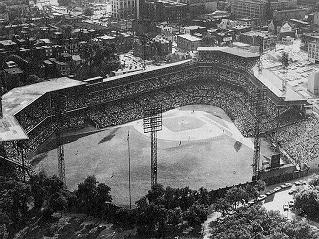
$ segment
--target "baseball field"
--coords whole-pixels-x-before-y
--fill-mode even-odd
[[[193,189],[204,187],[211,189],[232,185],[252,180],[253,139],[244,138],[223,110],[212,106],[200,105],[190,105],[163,113],[163,129],[158,134],[158,182],[165,186],[178,187],[188,186]],[[134,202],[147,193],[150,188],[150,135],[143,133],[143,119],[127,124],[106,129],[98,132],[78,135],[78,131],[64,138],[65,143],[64,147],[65,153],[66,179],[68,188],[72,190],[89,175],[95,175],[99,182],[103,182],[110,186],[114,203],[121,205],[127,205],[129,201],[128,186],[128,167],[129,163],[128,150],[128,135],[129,133],[131,168],[131,178],[132,200]],[[49,175],[57,174],[57,152],[54,148],[38,155],[36,169],[46,171]],[[271,155],[271,151],[266,143],[262,143],[261,153],[265,156]]]

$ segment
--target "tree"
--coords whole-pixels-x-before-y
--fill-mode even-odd
[[[248,238],[261,239],[298,239],[307,238],[314,239],[319,237],[311,228],[310,225],[305,222],[295,221],[289,221],[277,212],[267,211],[259,205],[248,208],[243,207],[235,211],[235,213],[224,218],[223,220],[215,221],[210,224],[211,231],[211,238],[218,239],[244,239]]]
[[[115,44],[102,45],[102,42],[94,42],[89,44],[81,50],[80,55],[84,60],[84,63],[80,67],[76,73],[76,78],[80,80],[86,79],[92,77],[100,76],[105,77],[113,71],[117,70],[120,66],[120,62],[119,57],[116,53],[116,48]]]
[[[303,213],[312,218],[318,218],[319,216],[319,190],[316,188],[312,188],[308,189],[303,189],[296,193],[295,198],[294,197],[295,202],[294,205],[295,209],[299,210],[300,213]]]
[[[98,182],[95,177],[96,176],[88,176],[84,181],[78,185],[78,189],[75,192],[75,193],[77,197],[79,208],[80,211],[86,213],[90,215],[97,216],[101,215],[103,207],[104,204],[112,201],[112,198],[110,194],[111,188],[106,185],[102,183],[98,183]]]
[[[86,8],[83,12],[84,15],[88,16],[92,16],[94,14],[94,10],[91,8]]]
[[[61,28],[63,34],[65,39],[71,38],[71,34],[73,29],[73,26],[68,24],[64,24],[66,25],[62,25]]]
[[[216,39],[212,36],[208,34],[209,35],[204,36],[202,40],[202,42],[203,46],[208,47],[217,45],[216,44]]]
[[[71,5],[72,4],[72,0],[58,0],[58,4],[61,6],[66,6],[66,7]]]
[[[232,204],[234,209],[236,209],[239,204],[240,203],[244,203],[249,200],[249,196],[247,193],[243,188],[239,187],[232,187],[232,188],[228,190],[225,196],[225,199],[231,204]]]
[[[9,217],[8,224],[8,230],[12,232],[14,231],[23,225],[25,225],[25,221],[28,216],[28,203],[31,196],[30,186],[22,182],[15,180],[10,179],[6,181],[0,181],[0,207],[2,211],[2,217],[4,218]]]
[[[287,52],[283,52],[281,58],[281,62],[284,68],[286,69],[289,65],[289,56]]]
[[[26,81],[27,84],[32,84],[42,82],[42,79],[36,75],[34,74],[30,75],[29,75]]]
[[[314,187],[319,186],[319,175],[314,175],[309,182],[309,185],[314,186]]]
[[[207,208],[202,205],[198,204],[194,204],[184,213],[183,218],[184,220],[188,221],[189,226],[193,227],[195,230],[200,231],[201,226],[203,222],[207,219],[208,212]]]
[[[62,213],[67,207],[67,203],[68,203],[66,198],[65,197],[62,193],[55,193],[50,199],[49,204],[49,208],[51,208],[53,212],[61,211],[61,216],[62,218]]]
[[[231,205],[229,201],[224,198],[220,198],[220,200],[219,198],[215,204],[214,203],[214,208],[215,210],[220,212],[224,215],[226,215],[230,209],[231,207]]]

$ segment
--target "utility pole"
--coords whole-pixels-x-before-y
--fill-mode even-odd
[[[130,206],[129,206],[131,210],[131,163],[130,160],[131,162],[130,153],[130,139],[129,130],[128,132],[127,140],[128,146],[128,157],[129,163],[128,167],[129,175],[129,180],[128,178],[129,182],[129,204]]]
[[[4,93],[3,88],[1,85],[0,90],[0,119],[4,118],[3,117],[2,100],[3,93],[3,91]]]

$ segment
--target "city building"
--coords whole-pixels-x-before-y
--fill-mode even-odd
[[[313,73],[312,72],[312,76],[311,74],[308,80],[308,88],[307,86],[308,91],[312,93],[313,94],[318,95],[319,93],[319,73],[318,71]]]
[[[131,19],[135,18],[136,14],[138,1],[136,3],[136,0],[111,0],[111,8],[112,16],[113,18],[122,19]]]
[[[246,27],[257,27],[255,26],[259,25],[260,20],[258,19],[260,18],[241,18],[243,19],[239,19],[237,20],[238,24]]]
[[[307,9],[299,8],[294,8],[296,9],[291,9],[277,10],[273,11],[273,19],[278,22],[291,19],[299,19],[303,20],[305,18],[307,11]]]
[[[163,21],[172,22],[178,22],[187,19],[188,9],[188,5],[184,3],[181,3],[170,0],[145,0],[141,6],[140,9],[140,16],[142,19],[149,20],[153,22],[165,22]]]
[[[184,3],[188,5],[189,9],[189,12],[192,17],[195,16],[206,13],[213,12],[217,10],[217,0],[179,0],[180,3]]]
[[[198,33],[203,34],[207,32],[207,31],[206,27],[196,26],[187,26],[182,28],[182,32],[185,34],[194,35],[196,33]]]
[[[231,12],[235,18],[264,18],[266,14],[266,7],[267,1],[265,0],[230,0],[231,10]]]
[[[231,9],[231,13],[233,14],[235,18],[257,18],[265,20],[265,19],[269,18],[268,14],[272,11],[277,11],[285,9],[292,9],[297,7],[297,0],[230,0]]]
[[[279,39],[280,39],[287,36],[293,37],[295,38],[296,36],[296,32],[294,26],[290,23],[289,22],[285,22],[281,27],[279,25],[277,30]]]
[[[23,73],[24,73],[20,68],[16,67],[11,67],[13,68],[7,68],[2,71],[2,75],[4,86],[7,90],[8,90],[12,89],[21,85],[21,82],[23,78],[24,80]]]
[[[302,41],[301,47],[302,49],[308,51],[308,44],[312,42],[319,42],[319,33],[305,33],[301,35],[301,43]]]
[[[309,61],[314,62],[318,62],[319,60],[319,37],[317,37],[317,41],[309,42],[308,45],[308,57]]]
[[[306,6],[314,6],[317,2],[318,4],[318,0],[297,0],[297,4],[299,5]]]
[[[160,56],[165,56],[171,53],[172,53],[172,42],[165,39],[161,37],[156,37],[152,39],[143,44],[142,41],[138,40],[136,42],[135,41],[133,54],[136,56],[140,57],[143,59],[149,59],[154,57],[157,56],[162,57]]]
[[[319,26],[319,11],[316,11],[313,15],[313,20],[312,24]]]
[[[240,42],[254,46],[259,46],[257,47],[263,46],[262,51],[264,51],[275,48],[276,44],[277,37],[276,36],[264,31],[249,31],[251,32],[246,32],[239,35],[239,38]]]
[[[184,34],[182,35],[178,35],[177,38],[177,46],[180,50],[189,52],[190,51],[196,51],[199,46],[200,48],[202,39],[188,34]]]

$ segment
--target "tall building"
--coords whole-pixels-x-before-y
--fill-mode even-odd
[[[265,0],[230,0],[231,10],[231,12],[235,18],[264,18],[266,14],[267,1]]]
[[[181,21],[186,19],[187,18],[188,8],[187,4],[182,3],[170,0],[141,0],[140,9],[140,18],[145,20],[149,20],[153,22],[163,22],[165,21],[170,22]]]
[[[253,18],[266,19],[270,13],[269,11],[288,9],[296,8],[297,6],[297,0],[230,0],[231,9],[231,13],[237,18]]]
[[[139,0],[111,0],[112,12],[112,17],[119,19],[131,19],[135,18],[138,10],[137,6],[139,6],[138,1]]]
[[[213,12],[217,10],[217,0],[176,0],[176,2],[184,3],[188,5],[190,15],[192,16],[201,15],[199,14],[209,13]]]

